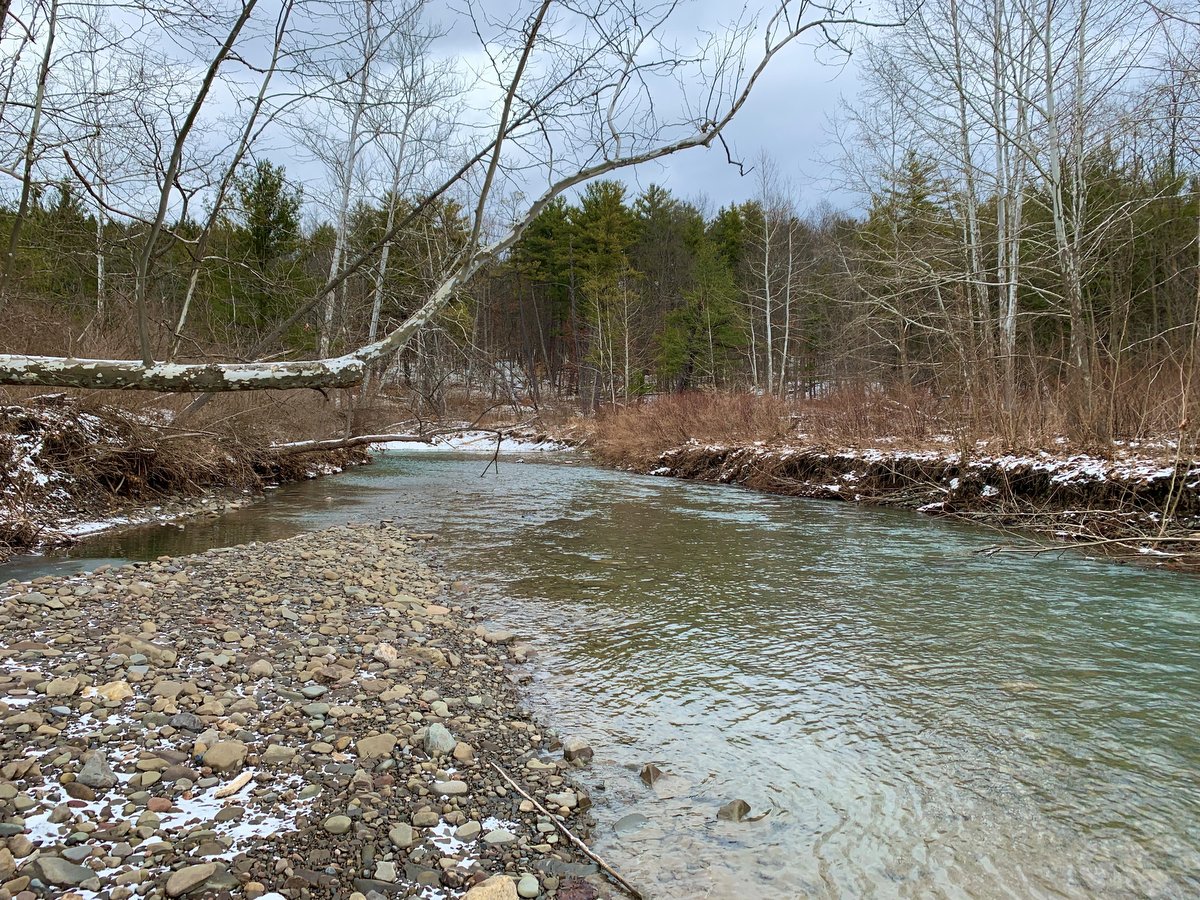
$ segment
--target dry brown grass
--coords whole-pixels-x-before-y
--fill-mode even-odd
[[[633,405],[605,409],[597,417],[589,443],[594,452],[604,461],[617,465],[643,465],[665,450],[692,441],[724,444],[777,441],[792,432],[794,425],[789,404],[775,397],[746,394],[718,394],[682,393],[655,397]]]
[[[1085,452],[1108,455],[1119,449],[1114,441],[1137,442],[1140,455],[1164,458],[1174,455],[1173,443],[1183,436],[1182,458],[1196,457],[1200,416],[1194,413],[1180,430],[1178,382],[1172,391],[1168,378],[1128,380],[1127,387],[1134,395],[1098,399],[1098,415],[1111,418],[1110,440],[1098,438],[1094,429],[1073,429],[1071,406],[1064,395],[1042,390],[1026,395],[1006,414],[999,403],[969,403],[958,397],[906,386],[883,389],[873,385],[845,385],[816,399],[790,401],[748,394],[692,394],[666,395],[602,412],[589,429],[588,442],[601,460],[614,465],[646,466],[667,450],[692,441],[732,447],[756,442],[785,443],[829,449],[881,447],[907,450],[952,449],[974,454],[982,441],[990,453],[1044,449],[1060,453]]]

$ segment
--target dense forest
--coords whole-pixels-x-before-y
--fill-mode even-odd
[[[1129,0],[936,0],[889,9],[890,27],[855,29],[860,91],[830,128],[830,172],[861,205],[840,213],[789,181],[789,159],[745,159],[746,202],[722,206],[653,186],[638,190],[604,172],[540,204],[509,245],[463,278],[415,339],[374,364],[367,390],[411,391],[435,409],[464,390],[524,406],[568,398],[587,411],[668,391],[738,390],[808,398],[842,390],[918,392],[995,434],[1061,433],[1092,441],[1175,433],[1195,407],[1200,281],[1200,26],[1170,9]],[[5,63],[0,152],[9,183],[0,217],[5,352],[137,356],[169,361],[329,357],[375,341],[418,311],[487,232],[502,232],[524,210],[520,162],[512,164],[506,195],[484,207],[470,178],[430,191],[463,148],[471,86],[466,71],[438,50],[445,33],[434,10],[415,0],[282,6],[256,20],[252,2],[221,10],[111,10],[100,4],[43,1],[12,5],[3,33]],[[230,102],[203,107],[187,74],[212,54],[212,37],[164,45],[164,34],[215,33],[228,28],[227,47],[247,46],[209,73]],[[301,162],[324,172],[316,189],[296,176]],[[314,44],[317,26],[338,37]]]

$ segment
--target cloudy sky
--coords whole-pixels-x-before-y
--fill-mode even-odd
[[[773,161],[780,177],[791,184],[801,208],[812,208],[826,201],[840,210],[852,207],[856,199],[838,186],[838,178],[827,161],[837,153],[830,143],[829,118],[837,114],[842,97],[852,99],[857,89],[854,59],[825,62],[815,59],[811,47],[797,46],[775,60],[725,135],[734,159],[744,162],[749,171],[764,153]],[[751,200],[758,188],[757,170],[742,177],[736,167],[729,164],[720,145],[707,150],[699,149],[680,154],[661,163],[644,166],[627,179],[633,186],[658,183],[685,197],[705,196],[716,206]]]
[[[765,154],[801,209],[810,209],[826,203],[838,209],[853,209],[857,198],[838,187],[838,177],[828,160],[837,155],[831,141],[830,119],[838,114],[844,98],[851,101],[858,90],[854,55],[855,33],[841,32],[848,53],[826,46],[815,30],[790,45],[773,58],[746,105],[724,134],[734,159],[745,163],[746,176],[727,161],[725,151],[719,144],[709,149],[697,148],[618,174],[635,191],[656,183],[687,199],[704,199],[711,208],[752,199],[759,189],[760,158]],[[451,1],[437,17],[449,31],[438,43],[439,49],[481,76],[481,83],[467,92],[466,102],[475,108],[490,130],[502,93],[490,74],[488,62],[466,15]],[[660,33],[667,45],[694,47],[738,18],[751,16],[750,10],[772,7],[772,0],[742,5],[723,0],[682,0]],[[537,5],[531,0],[488,0],[480,5],[494,21],[523,19]],[[664,8],[657,0],[624,0],[644,9]],[[754,64],[762,39],[756,38],[749,49],[748,63]]]

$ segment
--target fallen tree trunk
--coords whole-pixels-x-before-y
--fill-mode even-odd
[[[361,382],[366,373],[366,363],[357,357],[348,356],[325,360],[188,364],[160,363],[148,366],[137,360],[103,360],[0,354],[0,384],[95,389],[133,389],[178,392],[228,392],[273,389],[304,388],[323,389],[353,387]]]
[[[362,435],[346,438],[303,441],[272,446],[270,450],[281,455],[291,455],[301,453],[342,449],[371,444],[397,442],[433,444],[432,437],[417,435],[393,434],[377,434],[373,435]]]

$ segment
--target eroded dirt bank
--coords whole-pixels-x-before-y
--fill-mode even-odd
[[[521,706],[513,668],[534,652],[511,633],[489,629],[474,609],[468,589],[429,566],[419,548],[424,537],[386,524],[347,526],[267,544],[252,544],[63,578],[0,585],[0,898],[330,898],[515,896],[586,900],[607,893],[592,864],[558,831],[552,815],[583,836],[589,827],[587,795],[571,782],[570,768],[586,763],[592,751],[568,740],[566,749]],[[539,805],[523,798],[493,765],[508,773]]]
[[[365,447],[346,448],[292,454],[205,430],[174,429],[112,406],[90,405],[63,394],[50,394],[0,408],[0,561],[13,552],[70,543],[80,537],[108,528],[213,514],[244,503],[267,486],[333,473],[370,460]]]
[[[634,468],[642,473],[739,485],[785,495],[870,503],[916,509],[929,514],[957,517],[1000,528],[1034,532],[1060,540],[1094,543],[1118,554],[1122,551],[1189,569],[1199,567],[1197,533],[1200,528],[1200,464],[1186,460],[1176,466],[1132,453],[1108,458],[1079,454],[1036,453],[966,456],[954,451],[848,450],[755,444],[717,445],[692,442],[668,450]],[[1169,519],[1167,530],[1161,529],[1164,516]]]

